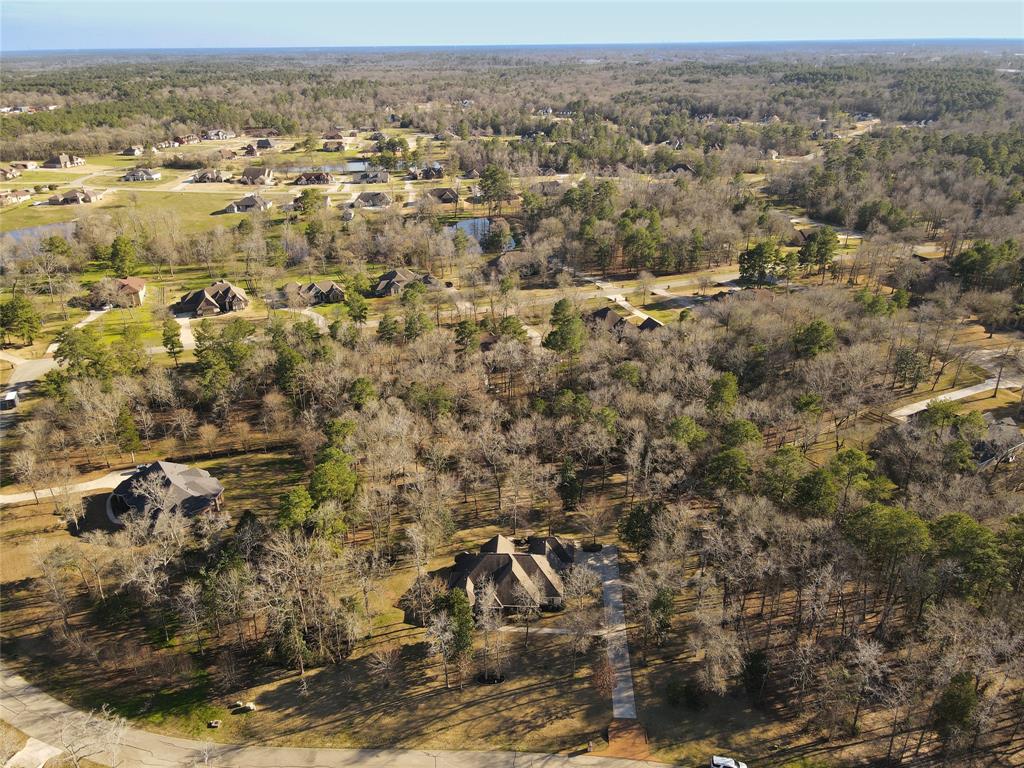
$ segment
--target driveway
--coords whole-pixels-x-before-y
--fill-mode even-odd
[[[95,490],[113,489],[126,477],[134,473],[134,468],[112,471],[101,477],[72,484],[68,487],[72,493],[82,493]],[[35,494],[31,491],[14,493],[0,494],[0,507],[7,505],[35,502]],[[57,494],[65,491],[64,487],[51,487],[37,490],[41,502],[47,498],[54,498]]]
[[[605,546],[599,553],[582,553],[582,561],[596,571],[601,579],[604,604],[604,620],[608,659],[613,671],[612,709],[614,719],[637,719],[636,709],[628,644],[622,587],[617,560],[617,547]]]
[[[215,765],[219,768],[280,768],[284,766],[303,766],[309,768],[477,768],[571,768],[578,766],[597,768],[653,768],[664,764],[645,761],[601,757],[584,754],[574,757],[536,753],[427,750],[290,748],[216,744],[155,734],[133,727],[128,727],[118,756],[96,761],[108,766],[114,762],[121,768],[167,768],[198,765]],[[45,744],[58,743],[59,718],[75,715],[75,710],[28,683],[20,676],[0,666],[0,719]]]
[[[5,764],[3,768],[43,768],[47,762],[61,754],[61,750],[34,738],[29,738],[24,747],[10,758]]]
[[[889,416],[900,421],[907,421],[908,417],[926,409],[930,403],[960,400],[971,396],[995,389],[997,378],[992,377],[978,384],[967,387],[903,406],[889,413]],[[999,385],[1001,389],[1011,389],[1020,387],[1022,382],[1004,376]]]

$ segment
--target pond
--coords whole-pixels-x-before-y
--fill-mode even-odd
[[[479,217],[460,220],[448,228],[453,233],[455,229],[459,229],[480,242],[486,237],[490,230],[491,223],[489,219],[485,217]]]
[[[11,240],[15,243],[20,243],[30,239],[38,238],[40,239],[54,235],[59,235],[69,239],[73,234],[75,227],[75,221],[54,223],[22,228],[9,231],[0,234],[4,241],[4,246],[9,246]]]
[[[491,223],[489,219],[485,217],[461,219],[446,229],[452,234],[456,229],[461,230],[471,237],[475,239],[478,243],[482,243],[489,233],[491,228]],[[509,251],[514,250],[516,243],[513,237],[510,235],[504,246],[503,251]]]

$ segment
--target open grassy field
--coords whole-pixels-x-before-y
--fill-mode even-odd
[[[79,169],[38,169],[34,170],[22,171],[20,176],[10,181],[3,182],[2,187],[7,188],[16,188],[31,187],[36,184],[60,183],[58,184],[70,183],[85,177],[88,173]]]

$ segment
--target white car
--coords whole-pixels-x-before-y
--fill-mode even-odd
[[[711,768],[747,768],[747,764],[729,757],[717,756],[712,756],[710,763]]]

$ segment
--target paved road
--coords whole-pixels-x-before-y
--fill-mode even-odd
[[[69,488],[72,493],[80,493],[95,490],[114,489],[125,477],[134,473],[135,469],[121,469],[112,471],[101,477],[72,484]],[[35,494],[31,491],[14,493],[0,494],[0,507],[7,505],[35,502]],[[38,490],[40,501],[56,497],[57,494],[65,491],[64,487],[52,487]]]
[[[599,552],[584,555],[584,562],[596,571],[601,577],[605,612],[605,627],[608,659],[612,667],[614,680],[612,695],[613,718],[618,719],[637,719],[624,608],[622,584],[619,574],[617,558],[617,547],[607,545]]]
[[[208,765],[223,768],[352,768],[487,768],[571,768],[575,766],[598,768],[653,768],[662,764],[646,761],[601,757],[583,754],[575,757],[534,753],[377,749],[327,749],[247,746],[215,744],[160,735],[130,727],[126,731],[123,745],[115,759],[107,758],[102,764],[116,763],[121,768],[164,768]],[[0,718],[30,736],[48,744],[59,743],[57,736],[59,718],[76,715],[74,710],[28,683],[17,675],[0,666]]]

